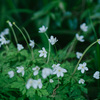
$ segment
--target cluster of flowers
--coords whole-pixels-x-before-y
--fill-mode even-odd
[[[81,73],[84,73],[86,69],[87,72],[88,70],[89,69],[85,66],[88,65],[84,62],[83,64],[79,64],[78,68],[76,69],[81,70]],[[86,26],[86,23],[84,23],[80,25],[80,28],[83,32],[87,32],[88,30],[88,26]],[[84,36],[83,35],[79,36],[78,32],[76,35],[76,39],[81,42],[82,42],[86,41],[84,40]],[[99,79],[100,77],[99,78],[100,74],[99,76],[100,72],[98,71],[96,71],[93,76],[95,79]],[[81,58],[83,54],[80,52],[76,52],[76,55],[79,60]],[[84,79],[80,79],[79,82],[79,84],[84,84],[85,80]],[[98,43],[100,44],[100,39],[98,39]]]

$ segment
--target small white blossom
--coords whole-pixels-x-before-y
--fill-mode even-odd
[[[53,71],[56,70],[57,67],[60,67],[60,64],[54,64],[52,65]]]
[[[80,84],[84,84],[85,82],[85,80],[84,79],[80,79],[78,83]]]
[[[76,52],[76,55],[79,60],[83,54],[79,52]]]
[[[48,27],[43,26],[39,28],[39,33],[45,33],[47,31]]]
[[[34,81],[31,77],[27,82],[26,87],[28,90],[31,86],[32,87],[36,89],[37,87],[37,83],[35,79]]]
[[[44,68],[42,71],[42,76],[44,79],[48,77],[46,76],[50,76],[48,75],[52,74],[52,70],[49,68]]]
[[[100,45],[100,39],[97,40]]]
[[[9,29],[7,28],[5,29],[1,32],[0,37],[2,34],[2,36],[10,34],[9,33]]]
[[[88,65],[84,62],[83,64],[79,64],[78,70],[81,70],[81,73],[84,73],[86,69],[87,72],[88,70],[89,69],[85,66]]]
[[[14,71],[9,71],[8,74],[10,78],[14,77]]]
[[[12,27],[12,23],[9,21],[6,22],[8,23],[10,27]]]
[[[24,49],[23,45],[21,44],[17,44],[17,48],[19,52],[21,50]]]
[[[45,56],[43,57],[46,58],[47,56],[47,52],[43,46],[42,50],[38,51],[40,53],[39,57]]]
[[[10,43],[10,40],[6,40],[4,37],[4,36],[1,35],[0,38],[1,45]]]
[[[34,70],[34,71],[33,75],[36,76],[37,75],[39,70],[40,70],[40,67],[37,66],[34,68],[31,69]]]
[[[38,86],[40,90],[42,88],[42,84],[41,79],[36,80],[37,82],[37,88]]]
[[[53,69],[53,74],[56,74],[58,78],[59,77],[61,76],[62,78],[64,75],[65,72],[66,74],[67,70],[66,69],[59,67],[57,67],[54,71]]]
[[[22,73],[22,76],[24,76],[24,67],[22,66],[20,67],[16,67],[17,69],[17,73]]]
[[[59,40],[57,40],[55,36],[55,39],[52,35],[50,38],[51,39],[48,39],[52,46],[53,45]]]
[[[50,79],[49,82],[52,83],[54,82],[53,79]]]
[[[98,71],[96,71],[93,76],[95,79],[99,79],[100,77],[100,72]]]
[[[80,29],[84,32],[87,32],[88,28],[88,26],[86,26],[86,23],[84,23],[80,25]]]
[[[35,45],[35,44],[34,40],[30,40],[29,46],[30,45],[33,49]]]
[[[83,42],[86,40],[82,39],[85,37],[81,35],[80,37],[79,34],[76,34],[76,39],[81,42]]]

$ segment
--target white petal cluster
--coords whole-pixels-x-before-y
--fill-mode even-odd
[[[42,57],[42,55],[45,59],[47,56],[47,52],[43,46],[42,50],[38,51],[40,53],[39,57]]]
[[[31,69],[35,72],[33,74],[34,76],[38,75],[38,73],[40,69],[40,67],[36,66],[36,67]]]
[[[80,25],[80,29],[84,32],[87,32],[88,30],[88,26],[86,26],[86,23],[84,23]]]
[[[2,34],[0,37],[0,44],[2,45],[10,43],[10,40],[6,40],[4,36]]]
[[[29,46],[30,45],[33,49],[35,45],[35,44],[34,40],[30,40]]]
[[[100,45],[100,39],[97,40]]]
[[[84,84],[85,82],[85,80],[84,79],[80,79],[78,83],[80,84]]]
[[[84,36],[81,35],[80,37],[79,34],[76,34],[76,39],[81,42],[82,42],[86,41],[84,40]]]
[[[56,74],[58,78],[59,77],[61,76],[62,77],[65,75],[63,74],[67,72],[67,70],[65,69],[60,67],[60,64],[55,65],[54,63],[52,67],[53,67],[53,74]]]
[[[9,29],[8,28],[4,29],[1,33],[0,36],[4,36],[9,34]]]
[[[59,40],[57,40],[55,36],[55,39],[52,35],[50,38],[51,39],[48,39],[52,46],[53,45]]]
[[[42,84],[41,79],[35,80],[34,81],[31,77],[27,82],[26,87],[28,90],[30,87],[34,87],[32,88],[37,89],[39,87],[40,90],[42,88]]]
[[[21,50],[24,49],[23,45],[21,44],[17,44],[17,48],[19,52]]]
[[[43,26],[39,28],[39,33],[45,33],[47,31],[48,27],[45,27],[43,24]]]
[[[20,67],[16,67],[17,69],[17,73],[22,73],[22,76],[24,76],[24,67],[22,66]]]
[[[98,71],[96,71],[93,76],[95,79],[99,79],[100,77],[100,72]]]
[[[84,73],[86,69],[87,72],[88,70],[89,69],[85,66],[88,65],[84,62],[83,64],[79,64],[78,70],[81,70],[81,73]]]
[[[49,82],[52,83],[54,82],[53,79],[50,79]]]
[[[10,78],[14,77],[14,71],[9,71],[8,74]]]
[[[79,60],[83,54],[79,52],[76,52],[76,56]]]
[[[48,75],[52,74],[52,70],[49,68],[44,68],[42,71],[42,76],[44,79],[48,77],[46,76],[50,76]]]

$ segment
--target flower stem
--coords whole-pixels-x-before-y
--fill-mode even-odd
[[[77,68],[83,57],[86,53],[93,45],[97,43],[98,40],[94,42],[87,47],[83,53],[83,54],[79,60],[72,74],[72,77],[74,75],[77,69]]]
[[[50,47],[50,43],[48,39],[50,38],[48,36],[45,32],[45,35],[47,38],[49,45],[49,49],[47,62],[48,64],[50,57],[50,52],[51,48]]]

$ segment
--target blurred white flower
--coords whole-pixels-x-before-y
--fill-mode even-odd
[[[40,70],[40,67],[37,66],[34,68],[31,69],[34,70],[34,71],[33,75],[36,76],[37,75],[39,70]]]
[[[17,48],[19,52],[21,50],[24,49],[23,45],[21,44],[17,44]]]
[[[7,28],[5,29],[1,32],[0,37],[2,34],[2,36],[10,34],[9,33],[9,29]]]
[[[49,82],[52,83],[54,82],[53,79],[50,79]]]
[[[79,60],[83,54],[79,52],[76,52],[76,55]]]
[[[80,37],[79,34],[76,34],[76,39],[81,42],[83,42],[86,40],[82,39],[85,37],[81,35]]]
[[[36,80],[37,82],[36,81],[37,84],[37,88],[38,86],[40,90],[42,88],[42,84],[41,79]]]
[[[86,26],[86,23],[84,23],[80,25],[80,29],[84,32],[87,32],[88,28],[88,26]]]
[[[6,22],[8,23],[10,27],[12,27],[12,23],[9,21]]]
[[[81,70],[81,73],[84,73],[86,69],[87,72],[88,70],[89,69],[85,66],[88,65],[84,62],[83,64],[79,64],[78,70]]]
[[[17,73],[22,73],[22,76],[24,76],[24,67],[22,66],[20,67],[16,67],[17,69]]]
[[[47,52],[43,46],[42,50],[38,51],[40,53],[39,57],[45,56],[43,57],[46,58],[47,56]]]
[[[100,45],[100,39],[97,40]]]
[[[34,40],[30,40],[29,46],[30,45],[33,49],[35,45],[35,44]]]
[[[98,71],[96,71],[93,76],[95,79],[99,79],[100,77],[100,72]]]
[[[43,26],[39,28],[39,33],[45,33],[47,31],[48,27],[45,27],[43,24]]]
[[[48,77],[46,76],[50,76],[48,75],[52,74],[52,70],[49,68],[44,68],[42,71],[42,76],[44,79]]]
[[[50,38],[51,39],[48,39],[52,46],[53,45],[59,40],[57,40],[55,36],[55,39],[52,35]]]
[[[56,70],[57,67],[60,67],[60,64],[54,64],[52,65],[53,71]]]
[[[65,69],[60,67],[56,67],[56,68],[57,69],[53,70],[53,74],[56,74],[58,78],[59,77],[61,76],[62,77],[65,75],[63,74],[67,72],[67,70]]]
[[[84,84],[85,82],[85,80],[84,79],[80,79],[78,83],[80,84]]]
[[[14,77],[14,71],[9,71],[8,74],[10,78]]]
[[[4,37],[4,36],[1,35],[0,38],[1,45],[10,43],[10,40],[6,40]]]
[[[38,86],[34,85],[36,84],[36,81],[31,78],[27,81],[26,88],[29,89],[30,87],[34,87],[33,88]]]

